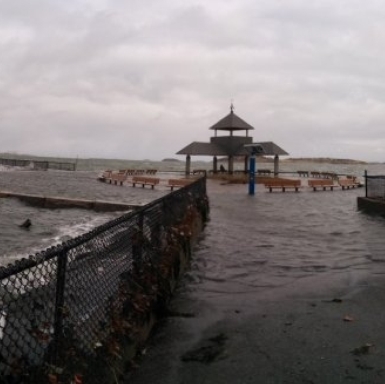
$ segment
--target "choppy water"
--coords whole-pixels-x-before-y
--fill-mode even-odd
[[[159,382],[161,376],[163,384],[187,383],[206,382],[215,383],[204,379],[206,372],[184,364],[179,357],[208,331],[217,330],[218,324],[229,324],[232,343],[241,336],[236,324],[248,319],[264,299],[279,302],[280,298],[302,291],[321,291],[324,286],[349,287],[348,292],[359,290],[362,284],[385,274],[385,218],[365,215],[357,211],[356,198],[364,194],[364,188],[344,191],[339,190],[313,193],[312,191],[267,193],[263,186],[257,185],[255,196],[247,196],[247,185],[221,185],[220,181],[208,180],[208,192],[211,206],[210,219],[194,251],[192,265],[179,292],[176,305],[179,311],[195,314],[192,319],[171,319],[158,335],[157,343],[149,352],[141,368],[126,382],[135,383]],[[27,206],[13,199],[0,199],[0,253],[3,264],[25,253],[32,253],[66,237],[76,235],[121,213],[103,214],[74,209],[47,210]],[[63,196],[144,204],[168,192],[166,188],[147,189],[115,186],[96,181],[97,171],[69,172],[18,172],[0,172],[0,190],[59,196]],[[220,365],[225,375],[236,372],[240,378],[254,364],[256,340],[249,345],[247,340],[241,338],[240,347],[230,345],[236,364],[230,360],[225,363],[227,371]],[[295,169],[303,169],[362,175],[364,168],[318,166],[295,165]],[[17,227],[27,216],[34,223],[29,232]],[[372,174],[384,174],[385,170],[380,165],[368,170]],[[247,335],[253,335],[253,318]],[[235,382],[257,382],[252,378],[248,381],[230,381]],[[215,382],[229,382],[226,377]],[[237,361],[234,356],[241,356]]]
[[[363,246],[351,245],[351,240],[362,235],[357,227],[361,217],[355,210],[355,196],[364,192],[362,190],[330,193],[269,194],[257,186],[257,198],[251,200],[247,195],[247,186],[234,186],[220,186],[212,192],[215,196],[211,203],[219,205],[223,196],[223,203],[217,207],[220,217],[215,222],[214,244],[208,252],[217,252],[216,261],[221,260],[224,254],[221,244],[222,235],[234,240],[233,259],[219,264],[226,270],[220,270],[215,276],[215,268],[206,268],[213,274],[207,278],[213,281],[236,277],[238,273],[244,286],[272,284],[272,276],[284,277],[286,271],[290,271],[290,276],[348,266],[360,265]],[[51,210],[27,206],[15,199],[0,199],[0,247],[1,263],[6,263],[15,258],[34,253],[51,245],[80,234],[121,214],[121,212],[103,214],[79,209],[61,209]],[[128,185],[122,187],[96,182],[98,171],[79,171],[75,172],[55,171],[30,171],[9,169],[0,171],[0,190],[4,190],[43,195],[125,202],[133,204],[144,204],[157,198],[168,192],[167,188],[145,189],[132,187]],[[303,169],[352,173],[361,176],[365,167],[346,165],[338,166],[307,164],[281,166],[282,171]],[[248,270],[249,276],[253,276],[253,271],[264,271],[265,267],[274,272],[271,276],[259,277],[257,282],[244,275]],[[239,212],[244,219],[239,222],[226,220],[226,215],[232,218],[232,211]],[[34,223],[28,231],[18,227],[27,217]],[[370,169],[370,173],[380,173],[385,170],[383,165],[375,165]],[[95,159],[92,164],[101,169],[108,168],[107,164],[97,163]],[[287,260],[287,252],[299,255],[296,259]],[[360,261],[351,258],[353,248],[359,255]],[[162,163],[151,163],[151,168],[161,169]],[[183,162],[171,165],[183,169]],[[349,221],[345,218],[347,214],[352,216]],[[230,194],[231,204],[226,200]],[[168,178],[170,174],[159,175]],[[143,168],[149,165],[143,162]],[[327,253],[332,249],[334,254]]]
[[[139,368],[125,382],[133,384],[155,383],[160,376],[162,384],[191,383],[313,383],[351,382],[334,380],[341,366],[327,375],[331,364],[322,362],[315,366],[316,373],[323,369],[320,380],[310,380],[314,376],[304,375],[308,380],[292,380],[284,374],[285,380],[267,375],[255,367],[260,360],[273,369],[283,364],[295,372],[301,352],[295,349],[299,346],[306,351],[301,361],[315,361],[325,340],[321,328],[331,326],[324,321],[320,322],[310,309],[341,294],[344,300],[370,285],[379,284],[379,292],[383,292],[383,278],[385,274],[385,219],[357,212],[356,198],[364,194],[363,188],[345,191],[268,193],[258,184],[256,196],[248,196],[244,185],[223,185],[209,180],[208,187],[211,208],[209,221],[193,255],[192,267],[185,279],[173,304],[176,312],[192,314],[191,318],[168,318],[158,331]],[[310,333],[314,326],[313,350],[299,341],[290,349],[290,337],[286,341],[285,318],[289,314],[297,296],[301,308],[305,306],[313,322],[305,330]],[[207,364],[185,362],[180,358],[190,351],[196,351],[219,333],[229,338],[221,361]],[[266,327],[272,333],[276,327],[277,334],[262,335],[261,326],[265,322],[272,322],[272,327]],[[341,324],[341,314],[337,309],[332,320]],[[330,361],[339,361],[340,355],[332,353]],[[368,376],[366,383],[372,383],[372,376]],[[357,332],[355,343],[362,335]],[[294,319],[288,317],[288,327]],[[335,338],[340,340],[336,330]],[[272,354],[277,360],[270,360]],[[330,329],[338,328],[333,324]],[[297,356],[290,360],[291,355]]]
[[[385,262],[385,220],[381,217],[369,216],[357,211],[357,196],[363,196],[364,192],[363,188],[354,190],[328,192],[267,193],[262,186],[253,198],[245,194],[245,186],[232,186],[214,185],[209,183],[209,193],[212,210],[211,220],[206,229],[203,241],[199,244],[196,257],[200,265],[194,277],[204,281],[204,287],[214,295],[236,294],[263,288],[283,286],[294,280],[322,273],[338,273],[344,270],[356,271],[371,269],[375,263]]]
[[[0,265],[10,262],[14,259],[31,254],[63,241],[71,237],[77,236],[122,214],[122,212],[106,213],[101,213],[80,209],[57,209],[53,210],[29,206],[13,198],[0,199]],[[159,188],[155,190],[134,188],[128,185],[122,186],[111,185],[97,181],[98,172],[91,171],[77,172],[53,171],[37,171],[12,170],[0,172],[0,190],[47,196],[58,196],[63,197],[121,202],[140,205],[145,204],[163,195],[168,190]],[[28,218],[32,221],[32,225],[28,230],[18,227]]]

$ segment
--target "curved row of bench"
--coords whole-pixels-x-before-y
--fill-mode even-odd
[[[304,177],[323,178],[338,179],[338,177],[337,173],[333,172],[326,172],[312,171],[308,171],[298,170],[297,172],[299,177]]]
[[[110,184],[121,185],[126,182],[132,184],[133,188],[137,185],[141,185],[144,189],[145,186],[150,186],[153,190],[156,185],[159,185],[161,180],[160,178],[141,176],[134,176],[129,179],[127,174],[119,172],[106,171],[97,179]],[[171,188],[171,192],[175,188],[180,188],[189,184],[194,180],[188,179],[168,179],[166,186]]]
[[[349,178],[345,179],[338,179],[338,183],[336,185],[331,179],[322,179],[308,180],[308,186],[312,188],[314,192],[318,190],[322,190],[325,191],[329,189],[333,192],[334,188],[341,187],[343,190],[362,186],[353,178]],[[284,192],[289,189],[293,189],[297,192],[303,187],[300,180],[296,180],[284,179],[286,180],[279,179],[275,180],[273,179],[270,181],[265,182],[265,187],[271,192],[276,189]]]

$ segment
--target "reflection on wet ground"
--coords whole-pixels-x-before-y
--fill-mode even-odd
[[[184,280],[173,303],[177,311],[194,314],[193,319],[171,318],[165,320],[155,336],[140,367],[127,381],[134,384],[147,383],[159,376],[161,384],[198,383],[281,383],[340,382],[325,376],[324,381],[315,381],[309,377],[296,380],[281,372],[269,379],[262,376],[263,366],[278,369],[279,361],[274,364],[270,357],[275,354],[277,359],[289,359],[294,355],[298,361],[306,360],[307,348],[302,353],[302,358],[290,349],[290,343],[300,342],[282,338],[302,310],[309,314],[322,307],[317,302],[325,303],[338,294],[359,292],[384,274],[385,222],[383,218],[366,216],[356,210],[356,198],[363,195],[363,189],[345,191],[268,193],[258,184],[256,196],[248,196],[246,185],[223,185],[209,180],[208,187],[211,209],[210,220],[194,253],[191,269]],[[318,337],[323,328],[318,326],[312,331],[304,321],[302,333],[313,332],[309,337]],[[202,351],[207,351],[209,358],[216,362],[208,366],[206,361],[201,361]],[[319,322],[331,306],[325,306],[319,314]],[[283,355],[277,352],[286,348],[287,352]],[[256,357],[263,365],[257,368]],[[212,344],[217,337],[222,343]],[[191,364],[192,356],[199,357]],[[321,342],[314,339],[314,346]],[[211,358],[211,351],[217,351]]]

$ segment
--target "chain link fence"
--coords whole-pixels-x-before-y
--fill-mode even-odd
[[[383,175],[370,176],[365,173],[365,179],[366,191],[365,196],[370,198],[385,199],[385,176]]]
[[[173,285],[182,269],[180,253],[189,256],[191,241],[198,232],[197,223],[204,223],[208,216],[208,204],[205,178],[202,178],[147,205],[96,228],[88,233],[43,251],[6,267],[0,267],[0,383],[10,384],[19,383],[102,383],[117,383],[125,371],[129,370],[131,362],[143,338],[143,331],[151,322],[151,316],[160,312],[170,297]]]

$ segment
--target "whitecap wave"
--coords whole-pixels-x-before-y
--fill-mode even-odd
[[[91,217],[72,223],[68,223],[59,227],[53,237],[49,237],[42,240],[43,243],[49,246],[55,245],[76,237],[86,233],[112,219],[113,217],[102,216],[102,217]]]
[[[103,216],[91,217],[84,217],[83,219],[73,222],[67,223],[54,229],[53,234],[46,237],[42,238],[40,242],[28,250],[28,253],[14,252],[4,254],[3,260],[6,264],[14,262],[23,258],[26,258],[50,247],[55,246],[78,236],[82,235],[107,222],[117,216],[115,215],[101,215]]]
[[[0,172],[10,172],[24,170],[29,168],[24,167],[16,166],[0,165]]]

